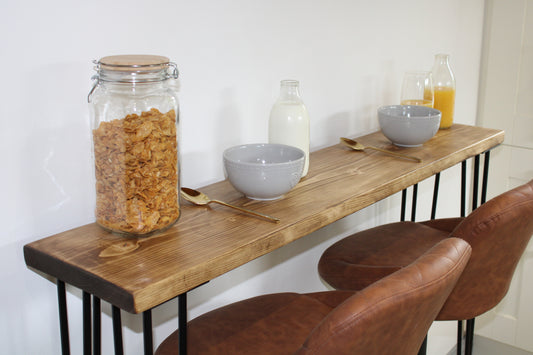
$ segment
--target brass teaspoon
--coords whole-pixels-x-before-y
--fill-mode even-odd
[[[222,201],[211,199],[208,196],[201,192],[190,188],[182,187],[181,190],[181,196],[188,201],[194,204],[199,205],[207,205],[210,203],[215,203],[219,204],[236,209],[242,212],[249,213],[249,214],[264,218],[272,222],[280,222],[279,218],[274,217],[266,215],[261,213],[246,209],[226,203]]]
[[[371,146],[365,146],[362,144],[354,140],[347,138],[341,137],[340,140],[341,143],[355,150],[362,151],[366,149],[371,149],[394,156],[403,158],[415,161],[419,163],[423,161],[419,158],[412,156],[397,153],[393,152],[383,149]]]

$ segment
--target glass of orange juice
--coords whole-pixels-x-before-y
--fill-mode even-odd
[[[428,71],[407,71],[404,75],[401,92],[401,99],[400,101],[401,105],[412,105],[425,106],[433,108],[434,100],[434,90],[432,77],[432,73]]]

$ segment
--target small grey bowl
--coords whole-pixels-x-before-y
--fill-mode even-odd
[[[236,146],[226,149],[223,153],[223,161],[226,174],[232,186],[238,191],[242,193],[249,198],[259,200],[273,200],[281,197],[295,186],[300,180],[303,170],[305,158],[305,154],[301,149],[287,145],[277,144],[257,143],[259,144],[248,144]]]
[[[401,105],[391,105],[378,108],[378,118],[382,133],[395,145],[405,147],[418,147],[433,137],[437,132],[439,128],[441,117],[441,112],[435,109],[423,106]]]

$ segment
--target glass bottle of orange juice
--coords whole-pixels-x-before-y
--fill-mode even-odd
[[[456,88],[454,75],[449,63],[449,55],[445,54],[437,54],[435,57],[435,61],[433,69],[434,95],[434,108],[442,112],[440,127],[442,129],[450,128],[453,123],[455,100],[455,96]]]

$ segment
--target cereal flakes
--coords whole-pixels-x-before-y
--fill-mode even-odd
[[[140,116],[136,114],[129,114],[124,118],[100,123],[99,127],[93,131],[96,185],[96,219],[99,224],[107,229],[128,234],[143,235],[171,225],[177,220],[180,214],[178,188],[178,161],[176,123],[176,114],[173,109],[164,114],[153,107],[150,111],[142,112]]]

